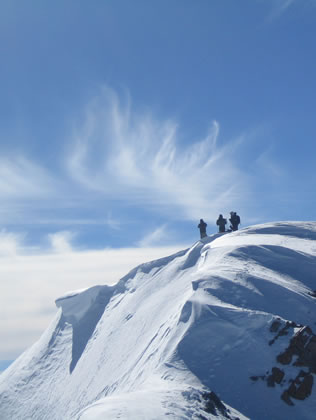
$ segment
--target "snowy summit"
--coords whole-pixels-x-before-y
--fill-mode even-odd
[[[316,410],[314,378],[316,373],[316,338],[314,334],[316,315],[316,222],[282,222],[254,226],[236,232],[212,235],[197,242],[190,248],[168,257],[138,266],[113,286],[97,286],[78,292],[70,293],[56,300],[59,311],[51,325],[36,344],[17,359],[0,377],[0,420],[80,420],[123,419],[127,420],[180,419],[250,419],[255,420],[314,419]]]

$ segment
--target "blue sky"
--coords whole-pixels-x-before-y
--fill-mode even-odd
[[[314,0],[159,0],[95,0],[91,2],[76,0],[47,2],[7,0],[0,4],[0,199],[1,307],[3,323],[0,329],[8,346],[0,355],[2,359],[12,359],[35,339],[54,314],[54,299],[69,289],[114,281],[138,263],[167,254],[189,245],[198,238],[197,224],[200,217],[207,221],[209,234],[216,231],[215,221],[219,213],[226,215],[233,209],[239,212],[243,226],[270,221],[289,220],[314,220],[315,198],[315,70],[316,5]]]

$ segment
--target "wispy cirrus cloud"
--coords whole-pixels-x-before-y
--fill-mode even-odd
[[[245,134],[224,144],[220,138],[220,126],[216,119],[212,121],[204,138],[183,139],[181,126],[176,120],[159,118],[148,111],[142,112],[134,108],[129,96],[125,101],[109,88],[101,88],[99,92],[87,105],[74,125],[73,135],[65,138],[66,156],[60,155],[55,168],[46,168],[24,156],[3,156],[0,160],[0,197],[3,203],[0,209],[0,223],[5,224],[20,224],[55,225],[66,230],[73,226],[102,225],[113,230],[122,230],[122,223],[127,224],[117,213],[117,207],[131,208],[166,217],[170,220],[198,220],[201,216],[214,219],[221,212],[233,208],[240,208],[249,199],[253,186],[253,177],[245,167],[240,149],[247,149],[251,135]]]
[[[264,178],[275,182],[276,178],[279,181],[283,180],[287,175],[283,167],[277,162],[273,156],[273,151],[271,146],[267,149],[259,154],[254,163],[256,171]]]
[[[177,123],[171,120],[159,121],[150,114],[133,112],[130,101],[122,106],[117,95],[108,88],[104,88],[101,94],[88,105],[82,123],[77,125],[68,159],[69,172],[74,180],[90,191],[94,191],[109,197],[114,197],[132,205],[154,208],[158,211],[176,214],[183,219],[195,219],[204,214],[216,213],[219,208],[230,207],[230,201],[242,201],[247,191],[247,174],[239,168],[234,155],[236,148],[241,146],[242,138],[223,145],[218,144],[220,126],[217,121],[213,121],[206,136],[188,145],[183,144]]]
[[[296,0],[274,0],[274,9],[273,13],[277,16],[281,14],[287,10]]]
[[[56,188],[56,180],[49,172],[39,165],[23,156],[15,156],[13,157],[2,157],[0,160],[0,197],[8,199],[46,197],[52,194],[52,193]]]
[[[147,233],[138,243],[138,246],[143,247],[156,246],[162,243],[167,241],[169,239],[170,241],[170,232],[168,232],[168,228],[167,224],[163,224],[155,229],[151,232]]]
[[[111,229],[116,230],[120,230],[121,228],[121,221],[120,221],[114,217],[113,218],[112,212],[109,211],[105,220],[105,224],[111,228]]]
[[[245,158],[249,144],[255,142],[256,133],[246,133],[224,144],[220,136],[220,125],[216,120],[212,121],[204,137],[195,139],[185,139],[182,135],[183,126],[175,120],[158,118],[148,111],[141,112],[133,106],[129,96],[125,101],[109,88],[102,88],[82,111],[74,126],[73,134],[64,138],[66,151],[56,158],[56,168],[46,168],[31,160],[21,156],[1,157],[0,162],[0,196],[2,203],[0,210],[0,223],[7,224],[47,226],[55,225],[57,229],[71,230],[73,226],[103,226],[108,230],[122,232],[127,223],[141,224],[141,217],[137,217],[137,212],[160,216],[171,221],[197,220],[203,217],[214,219],[222,212],[244,208],[255,188],[254,172],[250,172]],[[263,153],[265,144],[257,154]],[[146,233],[144,229],[138,232],[142,235]],[[257,162],[255,156],[250,162]]]
[[[16,155],[12,152],[9,154],[3,153],[0,159],[0,197],[1,201],[0,214],[0,224],[4,226],[9,224],[26,225],[34,223],[39,224],[44,216],[45,212],[64,206],[68,202],[67,187],[67,181],[63,180],[51,170],[36,162],[36,160],[30,158],[25,154],[21,153]]]
[[[314,7],[315,9],[316,4],[315,0],[269,0],[271,1],[263,0],[258,0],[262,2],[264,1],[264,3],[269,5],[270,9],[267,19],[269,23],[279,18],[295,5],[295,6],[304,7],[308,6],[309,7]]]

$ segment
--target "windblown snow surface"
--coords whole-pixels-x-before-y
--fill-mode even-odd
[[[310,364],[297,366],[297,355],[285,364],[276,357],[287,349],[291,339],[307,326],[315,330],[316,310],[314,291],[316,287],[316,222],[282,222],[254,226],[234,233],[216,234],[195,243],[191,248],[165,258],[138,266],[113,286],[96,286],[89,289],[68,294],[56,300],[59,311],[51,325],[36,344],[17,359],[0,377],[0,420],[80,420],[123,419],[146,420],[167,418],[174,419],[255,419],[292,420],[315,419],[316,407],[315,386],[303,398],[283,397],[292,383],[298,386],[303,377],[308,376],[313,383],[314,374]],[[213,403],[211,391],[215,392],[225,405]],[[281,379],[271,377],[273,367],[284,374]]]

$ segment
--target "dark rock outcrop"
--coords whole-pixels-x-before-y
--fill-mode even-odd
[[[297,359],[294,363],[295,366],[305,366],[310,368],[311,372],[316,373],[316,335],[312,331],[310,327],[306,326],[301,328],[294,336],[290,341],[289,346],[285,350],[285,351],[277,356],[277,361],[283,365],[290,364],[292,361],[294,356],[297,356]]]
[[[309,326],[302,326],[290,321],[285,322],[278,318],[270,325],[269,331],[274,335],[273,339],[268,342],[271,347],[280,337],[288,335],[292,336],[287,347],[276,357],[277,362],[284,366],[284,370],[277,367],[272,367],[271,372],[264,375],[250,376],[251,381],[257,381],[260,379],[266,382],[268,387],[274,387],[279,384],[282,388],[285,384],[286,370],[287,365],[304,368],[300,370],[294,379],[289,379],[290,385],[282,392],[281,399],[288,405],[293,406],[294,403],[292,399],[303,400],[311,396],[314,380],[313,374],[316,374],[316,336]]]
[[[272,373],[268,376],[267,381],[268,386],[272,387],[275,386],[275,383],[280,384],[282,381],[284,377],[285,373],[280,369],[276,367],[273,367],[272,369]]]
[[[297,376],[292,382],[289,388],[282,394],[281,398],[289,405],[294,405],[290,397],[300,400],[304,400],[311,395],[313,384],[314,379],[312,374],[307,372],[301,371]]]
[[[216,393],[212,391],[210,392],[205,392],[202,396],[205,402],[205,412],[212,414],[216,416],[220,415],[222,419],[223,418],[230,420],[240,420],[239,418],[233,417],[232,417],[229,409],[225,406],[221,400],[216,394]],[[207,419],[202,416],[199,416],[201,420]]]
[[[277,332],[276,336],[271,340],[269,341],[269,345],[272,345],[279,337],[283,336],[288,335],[290,328],[294,328],[301,327],[301,325],[299,325],[292,321],[287,321],[283,328],[280,329],[280,328],[282,324],[280,320],[278,319],[274,321],[273,322],[270,327],[270,332]]]

